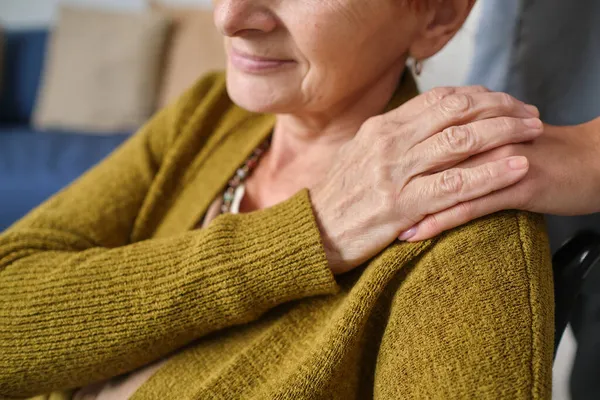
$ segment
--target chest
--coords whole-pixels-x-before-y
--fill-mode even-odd
[[[311,159],[305,160],[301,158],[297,161],[281,166],[275,166],[270,154],[266,154],[258,163],[244,183],[244,194],[240,206],[240,212],[248,212],[271,207],[288,199],[303,189],[310,189],[327,177],[331,156],[326,154],[316,160]]]

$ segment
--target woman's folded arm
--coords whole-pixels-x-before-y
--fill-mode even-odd
[[[328,266],[306,192],[301,192],[293,198],[269,210],[243,215],[229,215],[218,218],[205,230],[186,233],[174,237],[149,240],[111,249],[86,245],[85,240],[73,234],[42,229],[14,229],[0,237],[0,372],[0,395],[26,395],[79,386],[133,370],[215,330],[252,321],[269,309],[281,303],[314,295],[334,293],[338,288]]]
[[[278,304],[305,297],[336,292],[337,286],[328,265],[307,192],[303,191],[275,208],[242,215],[225,215],[218,218],[206,229],[181,233],[167,237],[138,240],[132,239],[148,194],[183,118],[180,112],[193,112],[189,106],[180,104],[159,114],[149,124],[95,168],[0,235],[0,397],[18,397],[81,386],[132,370],[156,359],[210,332],[251,321]],[[198,84],[191,95],[198,97],[211,97],[211,84]]]

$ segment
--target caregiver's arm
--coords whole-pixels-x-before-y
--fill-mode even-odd
[[[528,158],[530,165],[528,175],[516,185],[469,202],[465,202],[424,219],[412,231],[411,242],[433,237],[441,232],[463,224],[479,217],[504,209],[516,209],[558,215],[582,215],[600,212],[600,117],[585,124],[561,127],[546,125],[544,134],[531,143],[506,146],[469,160],[465,165],[472,166],[511,155],[522,155]]]

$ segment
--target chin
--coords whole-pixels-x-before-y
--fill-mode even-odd
[[[294,100],[297,99],[299,90],[294,88],[293,80],[283,74],[263,75],[252,75],[243,73],[236,71],[230,67],[227,71],[227,89],[229,96],[234,103],[240,107],[252,112],[259,113],[279,114],[290,113],[293,109]]]

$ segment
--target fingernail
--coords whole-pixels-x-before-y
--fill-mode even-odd
[[[517,157],[510,158],[508,163],[510,168],[516,170],[521,170],[527,168],[528,164],[528,161],[526,157],[522,157],[521,156]]]
[[[524,107],[526,111],[532,115],[536,116],[536,117],[540,115],[539,110],[537,107],[532,105],[526,104]]]
[[[540,129],[544,126],[543,125],[542,121],[538,118],[532,118],[530,119],[524,119],[523,122],[526,126],[532,128],[536,129]]]
[[[416,226],[404,232],[399,236],[399,240],[402,241],[406,241],[416,236],[417,230]]]

